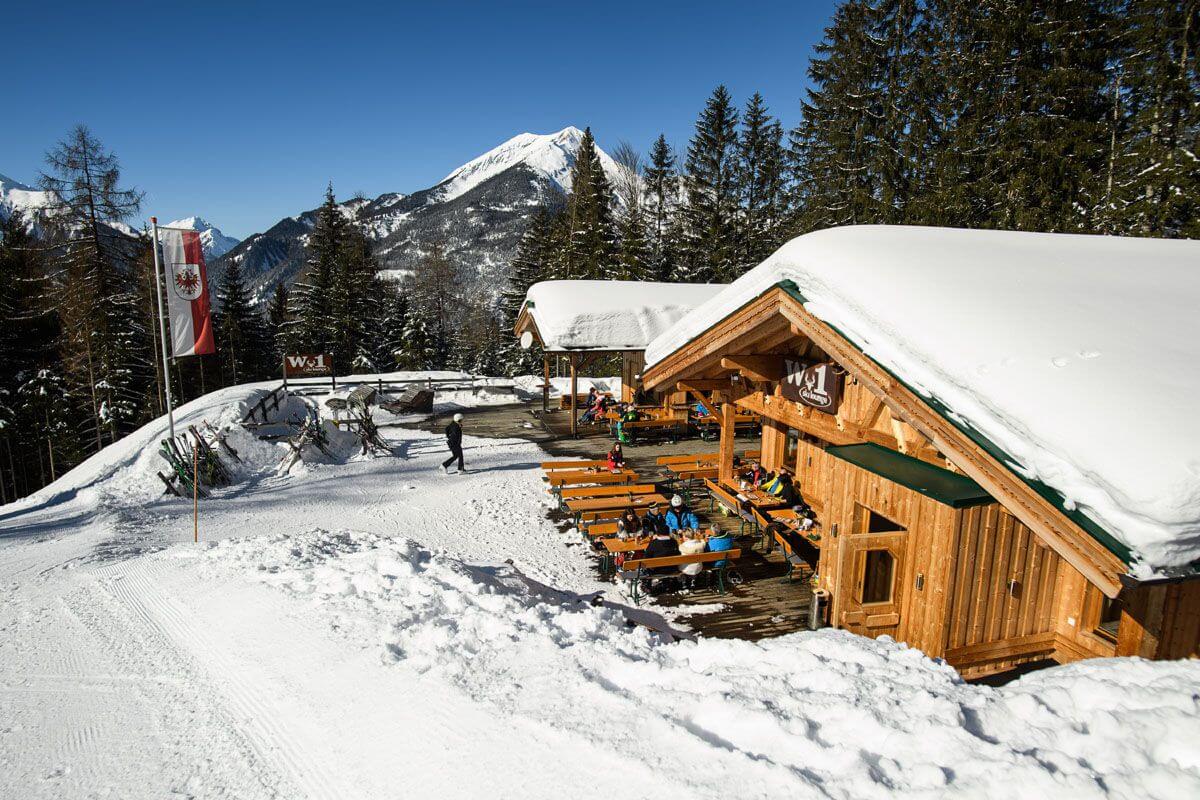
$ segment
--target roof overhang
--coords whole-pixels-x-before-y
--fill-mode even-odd
[[[1065,510],[1053,489],[1027,481],[1010,466],[1011,461],[995,446],[953,419],[946,409],[925,398],[863,352],[841,332],[809,313],[803,306],[806,301],[792,282],[783,280],[668,355],[644,373],[643,382],[649,389],[670,382],[701,377],[719,368],[721,356],[733,352],[753,352],[754,348],[779,345],[782,328],[788,337],[808,339],[842,365],[853,376],[884,401],[893,415],[923,434],[965,474],[978,483],[1106,595],[1114,598],[1121,589],[1120,576],[1128,572],[1129,551],[1088,518]]]

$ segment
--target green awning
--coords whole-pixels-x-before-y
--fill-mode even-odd
[[[987,504],[995,501],[986,491],[970,478],[873,443],[854,444],[826,448],[827,453],[901,485],[946,505],[956,508],[963,508]]]

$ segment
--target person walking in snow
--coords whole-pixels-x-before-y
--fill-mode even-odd
[[[446,441],[452,455],[442,463],[442,472],[449,475],[448,468],[457,459],[458,473],[465,473],[462,447],[462,429],[461,422],[464,416],[460,413],[455,413],[452,420],[447,426],[445,430]]]

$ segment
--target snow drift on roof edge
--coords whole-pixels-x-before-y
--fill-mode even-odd
[[[797,238],[654,340],[646,352],[649,367],[783,279],[795,281],[810,313],[840,330],[852,343],[918,391],[950,408],[955,423],[972,427],[1007,453],[1016,472],[1062,493],[1067,509],[1078,508],[1133,552],[1133,572],[1144,578],[1200,559],[1200,433],[1191,421],[1200,377],[1200,242],[893,226],[855,226],[815,232]]]
[[[601,281],[561,280],[540,282],[531,286],[527,293],[526,302],[546,348],[552,350],[644,349],[649,342],[697,306],[713,297],[725,287],[717,284],[680,284],[630,281]]]

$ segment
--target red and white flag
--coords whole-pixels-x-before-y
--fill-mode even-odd
[[[168,314],[172,336],[172,350],[175,357],[210,354],[215,351],[210,310],[211,306],[205,265],[199,232],[172,228],[160,228],[165,278],[167,284]]]

